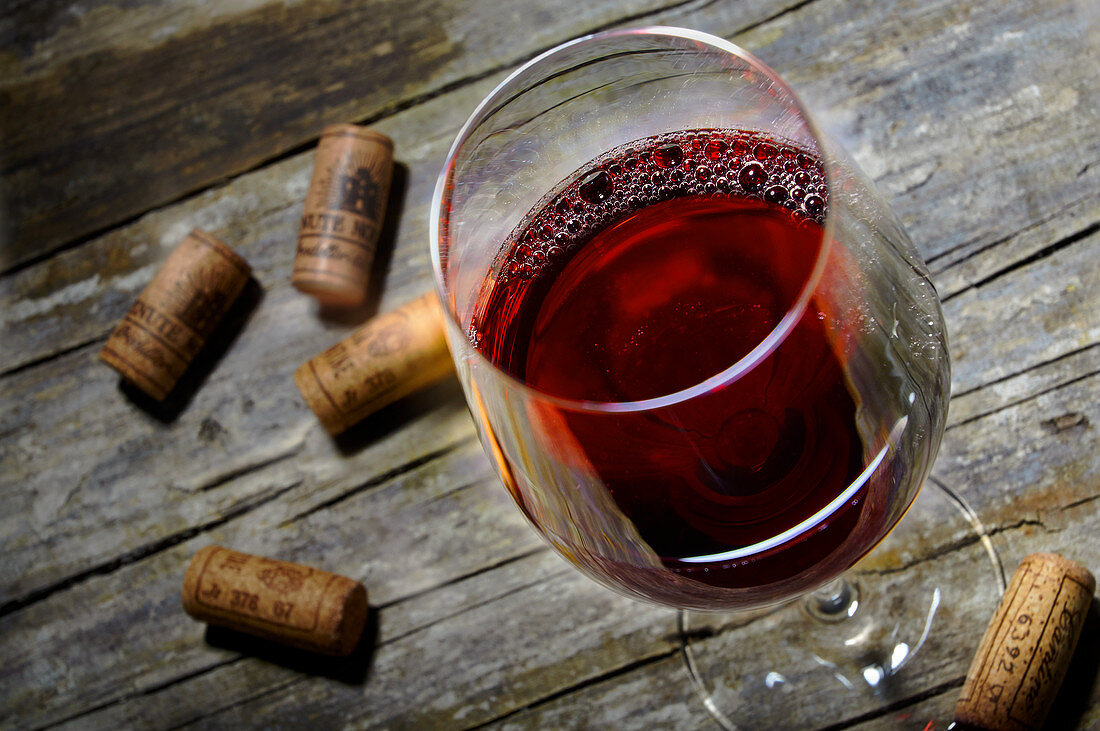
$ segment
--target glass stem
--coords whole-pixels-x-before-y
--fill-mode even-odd
[[[859,604],[859,595],[858,584],[843,576],[827,584],[808,595],[805,600],[805,607],[812,616],[822,621],[835,622],[850,618],[855,615]]]

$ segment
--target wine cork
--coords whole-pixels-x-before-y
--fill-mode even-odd
[[[362,584],[346,577],[301,565],[238,552],[219,546],[207,546],[194,555],[184,578],[182,594],[184,610],[195,619],[314,652],[345,657],[355,649],[364,628],[368,609],[367,593]]]
[[[349,124],[327,126],[323,131],[317,149],[313,173],[302,216],[292,280],[297,289],[314,297],[323,304],[338,307],[354,307],[365,301],[377,241],[384,215],[393,169],[393,142],[386,136],[373,130]]]
[[[115,369],[128,381],[158,401],[166,397],[245,285],[251,273],[248,263],[229,247],[209,234],[197,229],[187,235],[162,265],[108,340],[99,354],[99,358]]]
[[[955,720],[968,726],[989,731],[1039,731],[1064,677],[1085,620],[1095,587],[1095,578],[1083,566],[1056,554],[1036,553],[1025,557],[1010,584],[973,660],[955,710]]]
[[[339,434],[375,411],[442,378],[453,370],[444,335],[441,309],[435,293],[429,293],[392,311],[376,316],[341,342],[305,363],[295,372],[295,381],[305,400],[331,435]]]

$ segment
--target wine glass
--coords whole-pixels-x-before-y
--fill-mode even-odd
[[[591,578],[635,598],[684,610],[743,612],[810,595],[795,619],[833,628],[841,619],[867,628],[867,581],[839,578],[884,539],[913,503],[935,457],[944,429],[949,391],[949,364],[942,310],[924,265],[893,213],[844,151],[817,128],[799,99],[775,72],[740,47],[701,32],[660,27],[603,32],[566,43],[522,65],[483,100],[457,136],[436,187],[431,218],[433,263],[450,346],[482,444],[518,507],[555,550]],[[714,700],[742,681],[711,678],[703,668],[701,641],[720,634],[724,620],[680,615],[686,661],[715,718],[734,726]],[[937,586],[930,598],[916,599],[916,636],[903,642],[894,626],[877,672],[894,673],[923,642],[942,599]],[[838,678],[845,667],[815,645],[814,661]],[[955,495],[947,495],[950,504],[981,530]],[[866,677],[866,648],[853,666]],[[748,676],[743,659],[734,672]]]

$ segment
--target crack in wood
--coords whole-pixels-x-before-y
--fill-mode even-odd
[[[937,560],[952,553],[982,542],[984,538],[988,538],[1028,526],[1035,526],[1048,530],[1040,519],[1022,518],[1014,523],[996,526],[989,528],[982,525],[983,534],[973,533],[963,538],[958,539],[939,546],[928,553],[922,556],[901,564],[893,568],[867,570],[859,573],[875,576],[885,576],[902,573],[923,564]],[[945,484],[941,479],[930,476],[928,480],[953,496],[957,493]]]
[[[976,243],[981,237],[971,238],[954,245],[947,249],[931,256],[926,259],[929,270],[934,276],[942,274],[961,264],[980,256],[988,251],[1011,241],[1059,218],[1083,203],[1093,203],[1094,197],[1086,196],[1066,203],[1054,211],[1038,218],[1030,223],[1009,233],[983,245],[959,259],[951,262],[942,268],[934,269],[933,264],[958,251],[966,248]]]
[[[1067,504],[1059,508],[1060,511],[1065,511],[1079,507],[1094,502],[1100,501],[1100,495],[1094,495]]]
[[[973,534],[941,545],[919,557],[889,568],[860,570],[858,575],[879,576],[888,576],[903,573],[920,565],[932,562],[968,547],[980,543],[982,536]],[[1002,531],[1001,527],[986,531],[990,537]]]
[[[677,647],[669,651],[647,656],[538,699],[512,711],[464,728],[464,731],[474,731],[498,724],[503,721],[583,690],[618,678],[633,672],[661,662],[678,654],[681,650]],[[965,676],[957,676],[946,681],[909,696],[855,717],[824,727],[819,731],[842,731],[858,724],[873,720],[918,704],[963,686]]]
[[[245,502],[231,509],[220,517],[172,534],[134,549],[114,558],[34,590],[0,605],[0,618],[47,599],[58,592],[64,591],[97,576],[106,575],[172,548],[196,536],[222,526],[234,519],[275,500],[300,485],[302,481],[298,480],[259,499]]]
[[[979,289],[990,283],[1041,260],[1086,238],[1100,231],[1100,221],[1097,221],[1076,232],[1063,237],[1034,253],[997,270],[964,288],[943,297],[941,302],[946,303],[958,296],[971,290]]]
[[[1042,396],[1059,390],[1090,378],[1100,373],[1100,369],[1085,373],[1063,382],[987,411],[954,423],[946,427],[945,432],[971,423],[1027,402],[1032,401]]]
[[[430,622],[421,626],[415,627],[405,632],[377,643],[375,647],[381,647],[421,633],[430,629],[440,623],[463,615],[480,608],[527,590],[533,587],[568,575],[575,570],[569,567],[563,567],[562,569],[531,581],[515,586],[504,592],[485,600],[468,605],[455,612],[437,617]]]
[[[107,340],[109,333],[95,336],[65,347],[59,350],[9,368],[0,372],[0,380],[48,363],[92,345],[98,346]]]
[[[761,20],[753,22],[748,25],[741,28],[727,38],[731,39],[739,35],[745,34],[787,15],[802,9],[819,0],[803,0],[785,8]],[[704,8],[716,2],[716,0],[712,0],[712,2],[706,3],[702,6]]]
[[[393,600],[374,606],[380,611],[390,608],[450,586],[453,586],[479,576],[531,557],[537,555],[547,553],[550,549],[544,545],[539,547],[499,561],[464,574],[457,576],[435,585]]]
[[[282,691],[303,681],[303,677],[297,677],[249,696],[239,698],[231,703],[182,723],[167,727],[167,731],[173,731],[200,723],[219,714],[253,701]]]
[[[880,718],[892,713],[905,709],[960,687],[965,683],[965,675],[956,677],[908,697],[883,706],[867,713],[819,729],[819,731],[841,731],[862,723]]]
[[[413,471],[431,462],[455,451],[472,441],[477,440],[475,436],[469,435],[451,444],[423,455],[375,476],[343,493],[318,503],[305,510],[298,513],[282,522],[279,527],[285,527],[322,510],[335,506],[371,488],[390,481],[396,478]]]
[[[1011,373],[994,379],[965,390],[952,394],[952,400],[964,397],[1001,383],[1079,355],[1099,346],[1100,342],[1096,342],[1062,354]]]
[[[243,655],[222,661],[213,664],[127,694],[123,694],[98,705],[80,711],[74,714],[51,722],[43,726],[36,727],[40,731],[65,724],[134,699],[149,696],[177,685],[202,676],[219,669],[236,663],[245,658]]]
[[[485,483],[493,483],[497,480],[495,474],[489,474],[484,477],[461,485],[434,496],[427,500],[424,504],[426,505],[448,499],[466,490],[476,487]]]
[[[497,724],[507,719],[583,690],[623,676],[630,673],[670,658],[679,654],[680,650],[678,646],[659,653],[655,653],[625,664],[539,698],[521,707],[481,722],[475,725],[464,727],[464,731],[473,731]]]
[[[192,489],[187,490],[191,492],[208,492],[223,486],[237,478],[275,464],[280,463],[299,454],[303,447],[305,442],[303,437],[296,444],[292,445],[289,451],[254,463],[246,464],[230,470],[224,474],[218,475]]]

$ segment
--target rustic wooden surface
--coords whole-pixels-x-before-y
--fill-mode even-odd
[[[1033,550],[1057,551],[1100,570],[1100,38],[1100,6],[1085,0],[720,1],[594,0],[585,3],[415,0],[80,2],[7,2],[0,12],[0,391],[0,726],[14,728],[336,727],[453,728],[708,728],[679,659],[674,612],[633,603],[594,585],[548,551],[508,501],[482,454],[456,383],[447,382],[392,406],[337,440],[326,436],[291,383],[293,370],[356,324],[324,317],[288,284],[298,220],[320,128],[337,121],[368,122],[396,140],[397,169],[371,311],[405,302],[430,287],[426,208],[449,141],[479,99],[515,65],[556,43],[589,31],[623,25],[674,24],[719,34],[752,49],[788,79],[877,182],[927,258],[946,306],[954,365],[950,424],[933,476],[972,504],[1008,570]],[[319,660],[205,630],[181,612],[178,589],[190,555],[211,542],[318,566],[363,580],[371,592],[371,624],[362,650],[349,661]],[[254,267],[254,280],[172,401],[158,406],[125,387],[94,356],[170,248],[196,226],[236,247]],[[842,706],[825,694],[804,702],[828,710],[830,729],[923,728],[928,718],[947,719],[980,635],[960,617],[945,630],[942,661],[924,665],[903,693],[861,706]],[[898,571],[902,583],[935,566],[984,607],[999,591],[978,544],[930,525],[922,552]],[[1072,677],[1058,703],[1054,728],[1100,728],[1100,613],[1094,612]],[[723,637],[768,653],[765,634],[750,622]],[[802,716],[792,708],[790,717],[758,719],[756,727],[787,728]]]

